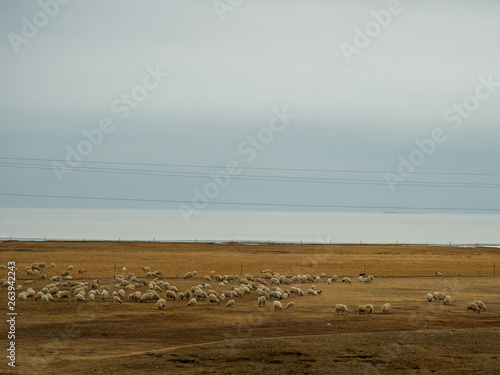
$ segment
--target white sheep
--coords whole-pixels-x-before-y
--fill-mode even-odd
[[[93,293],[90,294],[89,292],[89,301],[94,302],[95,300],[95,294]]]
[[[382,313],[387,314],[391,312],[391,304],[389,303],[384,303],[386,304],[382,305],[381,309]]]
[[[446,305],[447,305],[451,304],[452,298],[450,295],[446,295],[445,299],[443,300],[443,304]]]
[[[106,289],[102,289],[101,292],[101,300],[104,301],[109,297],[109,294],[107,290]]]
[[[144,272],[150,272],[150,267],[141,267]]]
[[[358,314],[362,314],[361,313],[365,314],[366,312],[366,310],[365,305],[358,305],[357,310]]]
[[[80,274],[82,274],[86,273],[86,269],[82,268],[78,270],[79,275]]]
[[[481,311],[479,307],[476,303],[472,302],[468,302],[466,305],[466,311],[468,312],[469,310],[476,311],[479,313]]]
[[[56,297],[57,297],[59,301],[65,298],[67,298],[69,302],[70,298],[70,294],[69,291],[59,291],[58,293],[57,291]],[[50,289],[49,292],[50,294]]]
[[[260,296],[258,299],[258,306],[260,309],[261,305],[263,307],[265,307],[266,301],[266,297],[264,296]]]
[[[141,301],[141,293],[140,291],[136,291],[130,294],[129,293],[128,299],[129,299],[134,302]]]
[[[126,267],[123,267],[122,270],[122,272],[126,272]]]
[[[209,295],[208,296],[207,301],[211,303],[217,303],[219,306],[220,302],[219,300],[215,295],[211,294]]]
[[[113,297],[113,303],[116,304],[121,304],[122,302],[119,296],[117,295]]]
[[[343,283],[348,283],[352,285],[352,282],[350,278],[346,276],[346,278],[345,276],[342,280]]]
[[[167,291],[166,292],[166,298],[170,298],[174,300],[176,299],[176,293],[174,291],[170,290],[169,290]]]
[[[338,315],[342,312],[343,313],[345,313],[345,315],[348,315],[348,309],[346,305],[342,304],[337,304],[335,307],[336,314]]]
[[[295,307],[295,303],[294,302],[290,302],[288,303],[286,308],[288,309],[289,308],[293,308]]]
[[[334,282],[338,281],[338,276],[337,275],[333,275],[331,278],[332,282]]]
[[[482,310],[486,311],[486,307],[484,303],[481,301],[477,300],[472,303],[475,303],[477,305],[480,310]]]
[[[81,294],[77,294],[75,297],[75,302],[83,302],[85,301],[85,297]]]
[[[156,305],[160,310],[165,309],[166,305],[166,300],[162,298],[161,298],[157,301]]]
[[[429,293],[428,292],[426,297],[428,302],[432,302],[434,298],[433,294]]]
[[[196,306],[197,304],[197,302],[195,298],[192,298],[188,303],[188,307],[192,306]]]
[[[18,300],[26,301],[27,300],[27,296],[26,292],[22,292],[18,294]]]
[[[331,284],[332,283],[332,279],[330,278],[327,279],[327,284]]]
[[[444,275],[440,272],[436,272],[435,275],[436,277],[440,277]]]
[[[56,267],[55,263],[51,263],[51,266],[50,264],[51,268],[55,268]]]
[[[235,306],[235,302],[232,298],[231,301],[230,299],[226,305],[226,307],[233,307]]]
[[[67,268],[67,270],[73,270],[73,265],[69,265]]]
[[[439,293],[436,297],[435,295],[436,299],[436,303],[437,301],[438,303],[445,300],[446,296],[446,295]]]
[[[273,306],[274,306],[274,310],[281,310],[283,309],[282,305],[280,301],[274,301]]]
[[[371,314],[373,310],[373,305],[369,304],[366,304],[365,307],[365,314]]]
[[[47,295],[43,295],[41,298],[41,302],[47,304],[49,301],[49,299]]]

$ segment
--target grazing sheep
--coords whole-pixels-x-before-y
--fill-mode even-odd
[[[122,272],[126,272],[126,267],[123,267],[122,270]]]
[[[18,300],[26,301],[27,300],[27,296],[26,292],[22,292],[18,294]]]
[[[160,310],[165,309],[166,305],[166,300],[162,298],[161,298],[157,301],[156,305]]]
[[[105,289],[104,288],[101,292],[101,300],[104,301],[109,297],[109,294],[107,290]]]
[[[427,293],[427,296],[426,297],[428,302],[432,302],[434,298],[434,297],[431,293]]]
[[[484,303],[481,301],[477,300],[472,302],[475,303],[478,307],[481,311],[482,310],[486,311],[486,307]]]
[[[41,297],[45,295],[44,293],[40,291],[40,292],[37,293],[34,299],[36,301],[40,299],[41,299]]]
[[[82,274],[86,273],[86,269],[85,269],[82,268],[77,271],[79,272],[77,273]]]
[[[331,278],[332,282],[334,282],[338,281],[338,276],[337,275],[333,275]]]
[[[196,306],[197,304],[197,302],[195,298],[192,298],[188,303],[188,307],[192,306]]]
[[[373,310],[373,306],[374,305],[368,304],[366,305],[365,306],[365,314],[371,314]]]
[[[327,284],[331,284],[332,283],[332,279],[330,278],[327,279]]]
[[[343,313],[345,313],[345,315],[348,315],[348,309],[346,305],[342,304],[337,304],[335,307],[336,314],[338,315],[342,312]]]
[[[466,311],[468,312],[469,310],[476,311],[477,311],[479,314],[481,310],[477,304],[473,302],[468,302],[466,305]]]
[[[440,272],[436,272],[435,275],[436,277],[440,277],[444,275]]]
[[[47,297],[49,301],[54,301],[54,299],[52,295],[50,294],[46,294]]]
[[[391,312],[391,304],[389,303],[384,303],[386,304],[382,305],[381,309],[382,313],[387,314]]]
[[[260,296],[258,299],[258,306],[260,309],[261,305],[263,307],[265,307],[266,301],[266,297],[264,296]]]
[[[235,306],[235,302],[232,298],[231,301],[230,299],[226,305],[226,307],[233,307]]]
[[[348,283],[352,285],[352,282],[350,278],[348,277],[344,277],[342,280],[343,283]]]
[[[67,270],[73,270],[73,265],[69,265],[67,268]]]
[[[137,291],[130,294],[129,293],[128,299],[134,302],[141,301],[141,295],[140,291]]]
[[[150,272],[150,267],[141,267],[141,269],[145,272]]]
[[[143,302],[153,301],[155,300],[155,296],[152,292],[148,292],[141,296],[141,297],[140,301]]]
[[[274,306],[274,310],[281,310],[283,309],[282,305],[280,301],[274,301],[273,306]]]
[[[0,269],[5,270],[7,269],[5,265],[1,265],[0,268]]]
[[[56,267],[55,263],[51,263],[51,266],[50,264],[51,268],[55,268]]]
[[[83,302],[85,301],[85,297],[81,294],[77,294],[75,297],[75,302]]]
[[[49,297],[47,295],[43,295],[41,298],[41,302],[47,304],[49,301]]]
[[[295,307],[295,303],[293,302],[289,302],[286,307],[287,309],[289,308],[293,308]]]
[[[451,303],[452,297],[450,295],[446,295],[445,299],[443,300],[443,304],[446,305],[452,304]]]
[[[214,295],[212,294],[211,293],[208,297],[207,301],[211,303],[217,303],[219,306],[220,302],[219,299]]]
[[[366,309],[365,305],[358,305],[357,310],[358,314],[364,313],[362,314],[365,314],[366,313]]]
[[[60,301],[65,298],[67,298],[68,302],[70,299],[70,292],[68,291],[60,291],[58,292],[57,292],[56,296],[58,299]],[[49,289],[49,292],[51,295],[50,291]]]
[[[435,295],[436,299],[436,303],[437,301],[438,303],[445,300],[446,296],[446,295],[439,293],[436,297]]]
[[[116,304],[121,304],[122,302],[119,296],[117,295],[113,297],[113,303]]]
[[[89,301],[94,302],[95,300],[95,294],[91,293],[93,294],[89,294]]]
[[[51,278],[50,276],[50,281],[57,281],[55,282],[61,281],[61,277],[59,276],[52,276]]]
[[[178,292],[178,288],[174,286],[169,286],[169,290],[170,290],[177,293]]]
[[[187,272],[184,277],[184,279],[189,279],[193,278],[193,273],[191,272]]]

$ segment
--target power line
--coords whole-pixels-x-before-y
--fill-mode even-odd
[[[449,207],[422,207],[400,206],[370,206],[346,205],[305,204],[277,203],[236,202],[213,201],[208,203],[215,205],[229,205],[252,206],[288,207],[332,208],[359,209],[373,209],[396,210],[428,210],[451,211],[500,211],[500,208],[491,208]],[[177,200],[155,199],[131,198],[101,197],[79,196],[48,195],[40,194],[1,193],[0,193],[0,195],[5,196],[33,197],[40,198],[68,199],[89,200],[125,201],[164,203],[184,203],[191,204],[194,202],[187,200]]]
[[[387,181],[368,179],[327,178],[323,177],[282,176],[253,175],[233,176],[231,174],[230,178],[236,180],[267,181],[307,183],[353,184],[356,185],[387,185]],[[164,176],[187,178],[211,178],[210,174],[198,172],[166,171],[131,169],[103,168],[96,167],[75,167],[71,169],[82,172],[117,174]],[[435,187],[472,188],[500,188],[500,184],[492,183],[478,182],[412,181],[398,182],[400,186]],[[53,168],[49,166],[36,164],[16,163],[10,163],[0,162],[0,167],[39,169],[51,170]]]
[[[316,172],[352,173],[369,173],[377,174],[392,173],[397,174],[401,172],[397,171],[365,170],[335,169],[325,169],[303,168],[285,168],[263,167],[254,167],[246,166],[243,168],[251,170],[291,171]],[[225,169],[227,166],[215,165],[176,164],[158,163],[119,162],[109,161],[82,161],[82,163],[97,164],[127,165],[148,166],[171,167],[194,168],[208,168]],[[422,172],[414,171],[412,175],[445,175],[468,176],[500,176],[500,173],[480,173],[458,172]],[[55,162],[66,163],[66,160],[57,159],[59,160],[39,158],[24,158],[4,157],[0,157],[0,159],[11,160],[43,161],[48,162]]]

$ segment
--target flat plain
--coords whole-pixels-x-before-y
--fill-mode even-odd
[[[48,277],[61,274],[71,263],[73,280],[87,282],[97,279],[114,291],[114,276],[131,272],[140,278],[146,276],[143,266],[162,271],[161,278],[182,291],[202,283],[205,274],[265,276],[260,270],[267,269],[290,277],[297,274],[350,276],[352,285],[338,281],[328,284],[325,276],[313,284],[322,294],[288,298],[283,305],[293,300],[295,308],[274,311],[271,301],[259,309],[255,292],[235,298],[235,306],[231,308],[201,301],[194,307],[188,307],[186,300],[167,300],[166,310],[159,310],[154,303],[132,303],[125,297],[122,304],[108,302],[64,302],[16,301],[16,369],[10,368],[4,355],[0,367],[1,374],[252,374],[272,371],[277,374],[498,374],[500,367],[500,277],[494,267],[500,265],[500,248],[385,245],[311,245],[287,244],[111,242],[30,242],[7,241],[0,244],[1,265],[14,260],[18,269],[17,282],[24,290],[31,286],[37,292],[50,281],[26,275],[25,268],[35,262],[44,262],[48,265],[42,270]],[[451,295],[454,301],[449,305],[426,301],[426,294],[435,291]],[[486,304],[488,310],[479,314],[466,310],[466,302],[480,300]],[[371,303],[375,308],[371,315],[356,314],[356,306]],[[0,288],[0,303],[2,315],[7,313],[7,288]],[[7,324],[3,318],[1,344],[3,353],[8,349]],[[375,277],[372,284],[359,283],[357,276],[362,272]],[[334,314],[337,302],[349,307],[348,316]],[[211,288],[219,292],[238,283],[232,282],[222,288],[212,277]],[[293,286],[308,290],[313,283],[282,285],[284,290]],[[392,306],[391,314],[382,314],[380,307],[388,301]],[[185,272],[197,270],[197,277],[184,280]],[[0,270],[0,278],[7,278],[7,270]],[[77,272],[81,267],[88,271],[82,275]],[[443,277],[436,277],[434,272],[443,272]]]

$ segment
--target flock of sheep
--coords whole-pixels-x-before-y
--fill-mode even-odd
[[[156,303],[156,307],[161,310],[166,308],[168,300],[186,300],[188,307],[196,307],[201,300],[209,304],[218,304],[224,301],[226,307],[230,308],[236,305],[235,299],[241,296],[253,294],[257,295],[257,307],[265,307],[268,300],[272,300],[274,310],[283,310],[282,301],[292,296],[299,297],[306,295],[318,296],[323,293],[312,284],[308,289],[290,285],[297,284],[317,283],[322,278],[327,278],[327,284],[337,282],[340,278],[336,275],[329,277],[325,274],[317,275],[296,275],[288,277],[267,269],[261,271],[262,276],[243,275],[218,275],[213,271],[203,277],[202,282],[184,291],[180,291],[168,282],[160,278],[162,270],[151,271],[150,267],[142,267],[144,277],[138,277],[133,273],[129,273],[125,276],[119,274],[114,280],[114,285],[102,285],[99,279],[84,282],[73,280],[71,273],[73,266],[69,265],[62,273],[48,277],[51,282],[37,292],[30,287],[23,291],[21,285],[17,285],[18,300],[26,301],[29,297],[46,304],[54,300],[83,302],[88,301],[111,301],[115,304],[121,304],[125,298],[132,302],[146,303],[151,302]],[[47,275],[41,271],[47,266],[43,261],[26,267],[25,271],[26,275],[46,279]],[[437,292],[427,294],[427,301],[431,302],[436,301],[448,305],[452,303],[452,296]],[[466,303],[466,311],[472,310],[479,313],[487,310],[482,300]],[[372,304],[357,305],[357,313],[369,315],[375,310]],[[370,284],[375,281],[373,275],[359,274],[358,282]],[[348,315],[349,309],[345,304],[337,304],[334,309],[336,314]],[[391,313],[391,303],[384,303],[380,309],[383,314]],[[189,280],[197,277],[197,271],[185,273],[184,279]],[[219,293],[209,284],[214,282],[223,290]],[[352,284],[351,278],[344,276],[341,281],[347,284]],[[0,283],[2,287],[9,286],[8,280],[2,279]],[[286,304],[287,309],[296,307],[293,301]],[[80,268],[77,273],[81,275],[86,274],[86,269]],[[32,279],[24,281],[25,284],[35,283]],[[435,276],[443,276],[438,271]],[[53,262],[49,267],[56,268]],[[7,269],[2,264],[0,269]],[[143,293],[140,288],[147,288]],[[127,271],[123,266],[122,273]]]

